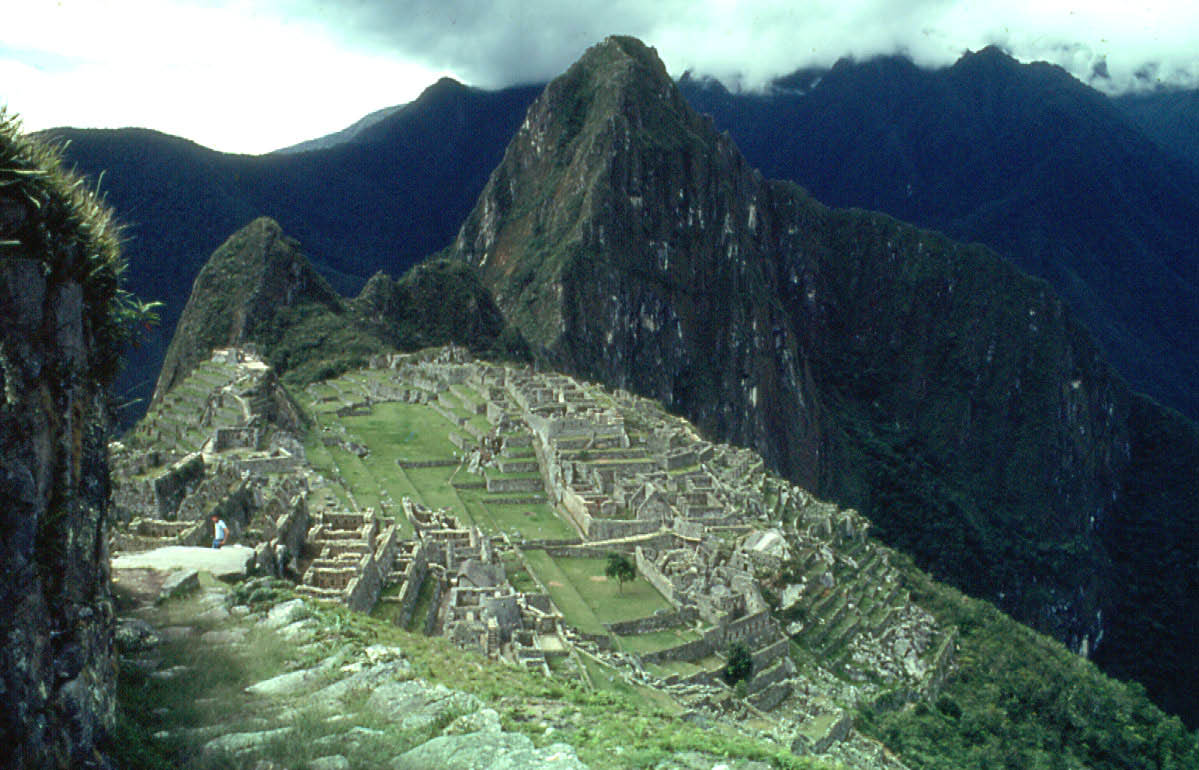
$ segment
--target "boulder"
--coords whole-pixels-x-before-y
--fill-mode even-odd
[[[254,557],[253,549],[243,545],[231,545],[218,549],[183,546],[167,546],[143,552],[122,554],[112,559],[112,569],[114,573],[127,569],[148,569],[165,572],[174,572],[180,570],[194,570],[198,572],[208,572],[222,580],[238,580],[247,576]]]
[[[449,718],[479,710],[483,704],[473,695],[452,690],[442,685],[431,685],[421,680],[408,680],[400,682],[387,682],[373,690],[367,702],[367,707],[383,715],[406,731],[427,729],[443,723]]]
[[[122,618],[117,623],[114,640],[118,651],[125,654],[143,651],[157,645],[161,639],[160,635],[156,632],[150,624],[143,620],[134,618]]]

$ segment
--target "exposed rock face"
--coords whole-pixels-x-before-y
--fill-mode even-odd
[[[0,112],[0,458],[0,609],[0,742],[4,747],[3,766],[22,768],[87,768],[106,764],[95,751],[114,718],[113,608],[108,589],[107,518],[108,475],[104,381],[117,340],[111,335],[111,308],[119,266],[106,215],[71,189],[48,152],[29,145],[16,135],[16,126]]]
[[[753,447],[793,480],[871,515],[884,539],[915,552],[922,564],[1081,649],[1101,633],[1100,609],[1111,604],[1110,564],[1098,526],[1117,513],[1130,455],[1130,395],[1063,304],[1043,282],[1026,277],[982,247],[964,246],[877,214],[827,209],[792,184],[765,181],[712,125],[687,107],[652,51],[635,40],[613,38],[592,49],[537,100],[450,251],[478,267],[502,309],[547,360],[575,373],[659,399],[717,437]]]

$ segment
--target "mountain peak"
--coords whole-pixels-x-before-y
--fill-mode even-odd
[[[655,258],[638,243],[639,237],[666,227],[690,197],[703,198],[703,187],[726,188],[728,176],[739,179],[750,171],[733,146],[687,105],[654,51],[633,38],[612,37],[588,50],[568,71],[548,85],[532,106],[451,249],[453,255],[480,267],[483,280],[496,291],[497,303],[533,344],[549,351],[561,340],[561,297],[541,304],[555,289],[562,273],[582,258],[648,266]],[[613,246],[625,241],[638,247],[626,252]],[[536,200],[536,206],[518,205]]]
[[[287,236],[278,222],[268,217],[259,217],[230,236],[211,256],[198,275],[169,347],[155,391],[154,400],[158,401],[216,347],[237,345],[257,341],[261,331],[281,309],[310,304],[340,311],[342,299],[317,272],[299,248],[299,242]]]
[[[934,520],[964,524],[975,511],[1003,510],[1042,541],[1063,544],[1083,530],[1089,570],[1076,570],[1064,560],[1046,575],[1031,546],[1023,563],[1001,550],[1001,538],[946,555],[938,540],[905,543],[979,593],[1006,596],[1007,607],[1076,645],[1097,637],[1101,558],[1085,512],[1110,509],[1122,426],[1100,398],[1080,398],[1114,389],[1105,363],[1061,303],[1042,283],[1019,274],[995,254],[864,211],[830,211],[792,184],[764,181],[729,139],[686,105],[650,48],[616,37],[590,50],[537,98],[450,251],[475,266],[507,318],[552,366],[659,400],[721,439],[755,448],[786,475],[870,511],[886,535],[900,540]],[[928,492],[937,484],[905,464],[913,451],[927,453],[929,467],[953,468],[953,503]],[[899,507],[861,492],[891,478],[916,502]],[[1028,361],[1047,361],[1032,379]],[[1039,582],[1022,585],[1016,575],[1036,575]],[[1036,448],[1012,455],[1010,445]],[[983,393],[974,383],[996,383]]]

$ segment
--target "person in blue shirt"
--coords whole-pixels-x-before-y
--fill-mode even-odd
[[[212,549],[219,549],[224,544],[228,534],[228,528],[225,522],[220,518],[218,514],[212,514],[212,518],[214,529],[214,538],[212,544]]]

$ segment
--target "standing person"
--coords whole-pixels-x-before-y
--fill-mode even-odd
[[[214,528],[214,537],[212,545],[212,549],[218,549],[222,547],[228,535],[228,528],[225,522],[221,519],[219,515],[214,513],[211,517]]]

